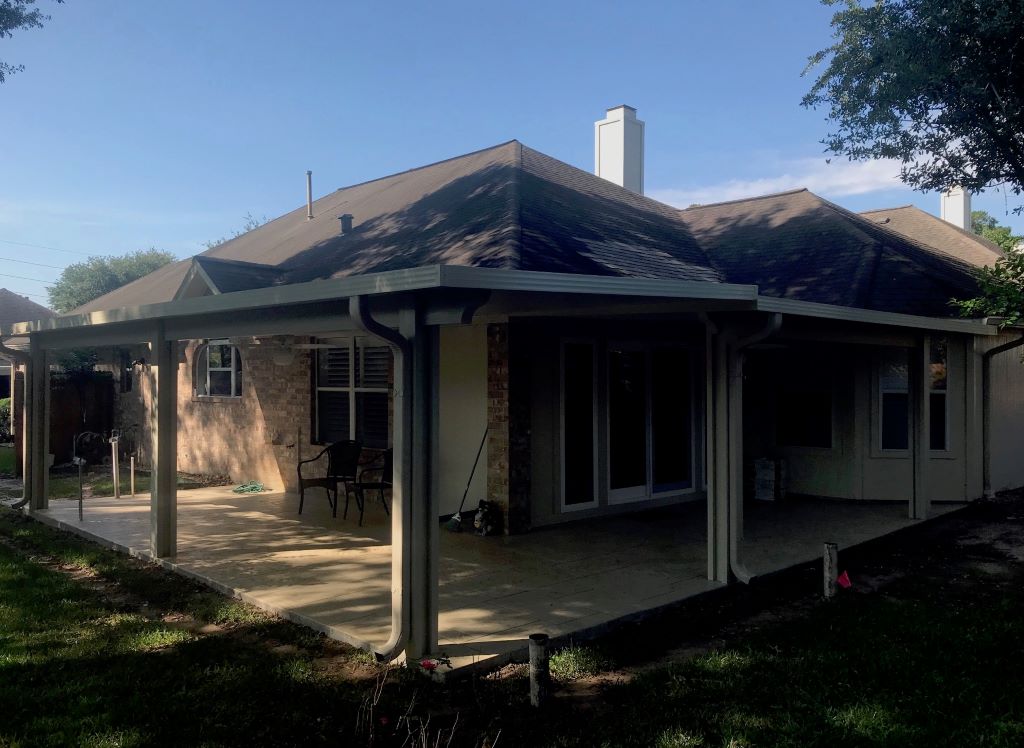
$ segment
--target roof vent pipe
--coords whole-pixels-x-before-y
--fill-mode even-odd
[[[313,216],[312,182],[311,178],[312,174],[311,170],[306,170],[307,212],[307,220],[313,220]]]
[[[353,228],[353,215],[348,213],[338,216],[338,218],[341,224],[341,231],[342,235],[351,233]]]

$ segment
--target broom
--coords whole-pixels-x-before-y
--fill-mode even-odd
[[[471,484],[487,437],[488,430],[486,427],[468,480],[465,489],[458,511],[446,522],[446,529],[453,532],[461,532],[462,519],[461,515],[468,493]]]

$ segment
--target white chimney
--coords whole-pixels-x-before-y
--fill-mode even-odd
[[[633,107],[622,105],[607,110],[606,118],[595,123],[595,174],[639,194],[643,194],[644,170],[644,122],[636,119],[636,111]]]
[[[942,219],[960,228],[968,231],[972,231],[971,212],[971,193],[958,186],[950,189],[943,193],[941,197],[940,210]]]

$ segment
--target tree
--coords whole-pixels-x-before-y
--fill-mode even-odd
[[[203,244],[207,249],[211,249],[232,239],[238,237],[267,223],[266,215],[259,219],[254,216],[249,211],[244,218],[242,228],[233,232],[231,237],[221,237],[220,239],[203,242]]]
[[[996,244],[1005,252],[1010,252],[1016,249],[1024,240],[1024,236],[1014,235],[1011,228],[999,224],[996,219],[985,211],[972,211],[971,215],[972,227],[973,232]]]
[[[824,68],[801,104],[808,108],[828,107],[831,132],[823,142],[829,152],[857,161],[884,158],[900,160],[902,181],[919,191],[942,191],[957,185],[976,192],[993,185],[1004,185],[1016,195],[1024,190],[1024,0],[878,0],[862,6],[862,0],[821,0],[826,5],[843,5],[832,17],[835,43],[811,57],[806,71]]]
[[[33,28],[41,28],[45,22],[50,20],[50,16],[42,13],[39,9],[34,7],[36,0],[0,0],[0,39],[12,37],[14,31]],[[4,82],[7,76],[24,70],[24,65],[13,65],[0,60],[0,83]],[[59,4],[65,0],[55,0]]]
[[[48,290],[50,306],[59,313],[66,313],[88,302],[152,272],[177,259],[171,253],[154,249],[136,251],[120,257],[91,257],[84,262],[67,266],[57,281]]]

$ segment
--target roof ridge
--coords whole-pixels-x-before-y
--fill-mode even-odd
[[[800,188],[744,198],[709,203],[705,203],[693,205],[686,208],[673,208],[680,212],[684,212],[692,210],[742,203],[774,198],[806,192],[812,194],[809,189],[805,187]]]
[[[886,211],[900,210],[910,208],[917,208],[917,206],[913,204],[904,204],[906,205],[895,206],[886,208],[882,208],[859,211],[859,214],[864,215],[869,213],[888,212]]]
[[[195,255],[191,258],[196,261],[209,262],[209,261],[232,264],[249,266],[255,268],[274,270],[276,271],[280,269],[278,266],[268,264],[236,259],[211,256],[203,254]]]
[[[334,193],[353,188],[366,185],[419,171],[444,164],[478,155],[488,151],[497,150],[514,143],[522,147],[522,143],[514,138],[498,144],[462,154],[404,170],[376,178],[343,186],[336,189]]]
[[[950,254],[943,252],[920,240],[913,237],[886,230],[881,225],[871,221],[859,213],[849,210],[822,197],[815,195],[822,204],[841,215],[849,216],[856,224],[861,224],[873,231],[878,230],[901,240],[911,247],[916,252],[923,253],[922,258],[927,261],[941,265],[949,265],[958,272],[965,273],[973,279],[974,268],[967,262]],[[869,240],[876,243],[883,244],[878,238],[868,233]],[[897,251],[901,250],[896,246]]]
[[[999,245],[983,236],[974,232],[960,227],[913,204],[887,209],[879,209],[872,211],[864,211],[860,214],[882,212],[896,210],[911,209],[927,218],[937,222],[947,230],[952,230],[1000,258],[1006,254]],[[956,256],[936,246],[936,250],[948,255]],[[931,247],[932,245],[922,242]]]

